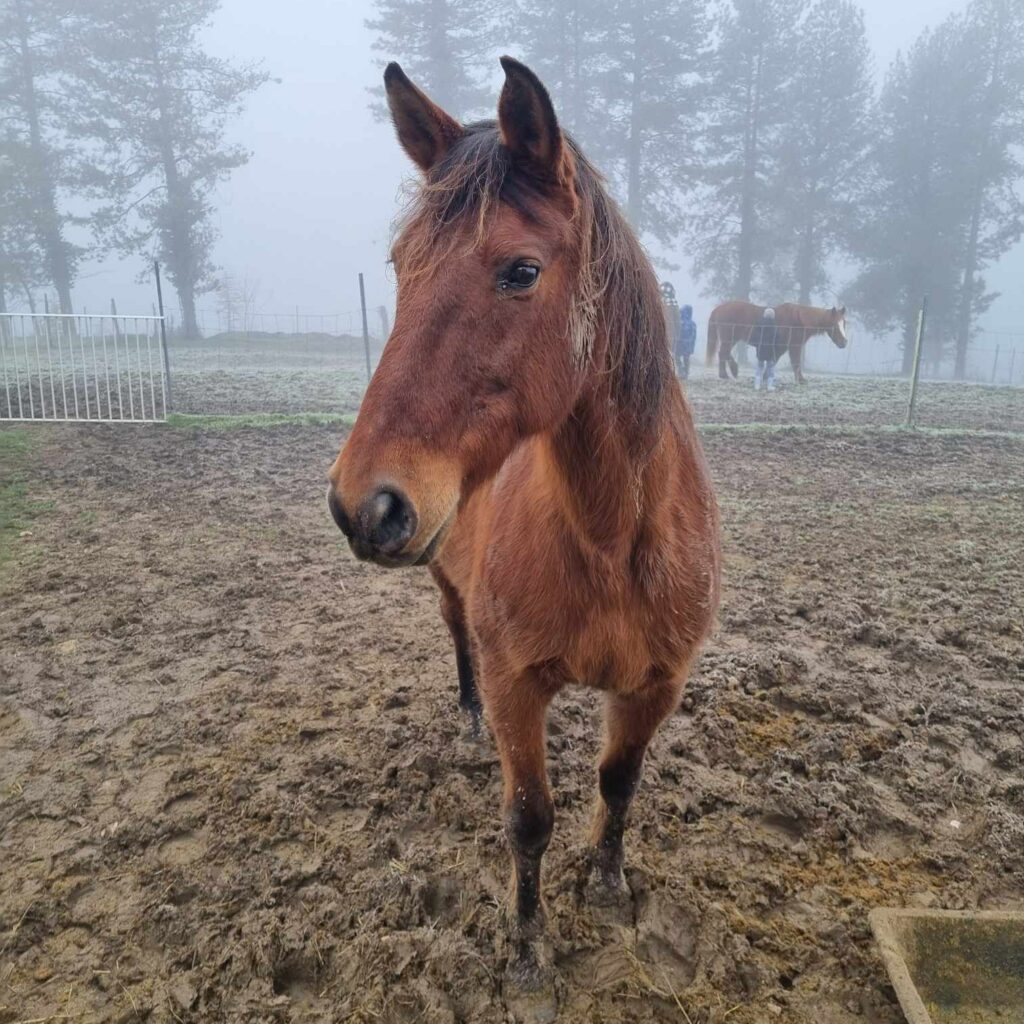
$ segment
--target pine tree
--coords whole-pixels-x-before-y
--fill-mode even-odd
[[[248,149],[224,142],[228,121],[240,112],[248,96],[269,79],[259,64],[236,65],[205,53],[197,39],[200,31],[218,9],[220,0],[134,0],[129,6],[118,0],[79,0],[77,7],[81,58],[75,63],[73,87],[79,98],[80,132],[102,143],[91,184],[94,194],[106,203],[97,219],[111,243],[126,256],[146,249],[163,262],[180,299],[184,331],[197,336],[196,296],[216,287],[211,251],[218,235],[212,223],[214,187],[251,158]]]
[[[736,0],[721,13],[716,29],[719,42],[712,61],[707,130],[704,148],[704,183],[693,207],[701,212],[691,217],[690,246],[695,255],[694,273],[706,281],[708,293],[747,300],[762,283],[757,277],[777,259],[778,240],[773,237],[773,206],[781,159],[783,128],[787,124],[789,84],[795,71],[792,48],[794,30],[800,20],[806,0]]]
[[[595,78],[600,66],[598,48],[599,26],[607,16],[610,0],[520,0],[513,30],[515,47],[526,63],[536,72],[550,92],[560,123],[588,150],[598,134],[595,128],[600,119],[594,116],[597,97]]]
[[[922,296],[929,295],[928,359],[938,361],[952,340],[952,330],[967,217],[963,186],[963,164],[974,156],[965,151],[958,108],[962,101],[957,69],[961,61],[962,21],[953,16],[933,32],[925,32],[906,55],[893,62],[880,97],[875,120],[877,139],[873,148],[871,176],[865,187],[864,219],[857,229],[853,251],[865,266],[848,293],[860,317],[877,332],[902,328],[902,372],[912,369],[917,318]]]
[[[702,83],[698,74],[707,47],[704,5],[693,0],[649,0],[645,3],[617,0],[609,8],[598,43],[602,70],[598,76],[600,120],[590,144],[594,156],[622,200],[627,217],[639,232],[648,232],[668,244],[682,227],[681,192],[693,185]]]
[[[644,4],[619,0],[524,0],[517,23],[523,59],[536,70],[551,92],[560,119],[604,173],[634,227],[669,243],[682,225],[680,193],[692,186],[699,124],[701,79],[699,72],[707,50],[706,6],[697,0],[648,0]]]
[[[1024,7],[1016,0],[975,0],[966,13],[959,55],[961,62],[957,77],[963,83],[958,93],[965,100],[958,109],[960,146],[971,158],[957,163],[964,170],[963,182],[970,219],[961,264],[955,343],[955,376],[964,378],[967,354],[977,318],[993,297],[986,295],[980,271],[1003,255],[1021,237],[1024,226],[1024,201],[1018,187],[1024,176],[1024,160],[1021,152],[1024,145]]]
[[[46,254],[40,243],[39,235],[35,229],[35,191],[27,173],[32,163],[29,153],[13,131],[4,131],[0,138],[0,313],[8,311],[8,296],[13,300],[20,295],[27,299],[30,309],[34,311],[34,290],[47,284]]]
[[[857,200],[867,167],[873,91],[870,74],[870,56],[861,9],[851,0],[816,0],[799,27],[793,51],[794,72],[786,94],[787,117],[781,129],[777,187],[778,203],[773,235],[777,245],[791,253],[792,264],[777,262],[779,269],[792,267],[779,293],[789,295],[795,283],[799,303],[806,304],[829,287],[828,261],[849,249],[849,229],[857,215]]]
[[[3,232],[7,237],[15,227],[21,240],[19,247],[39,248],[45,262],[45,273],[57,291],[61,311],[72,311],[71,291],[82,250],[67,241],[67,229],[71,220],[62,198],[75,173],[75,154],[64,135],[69,119],[67,97],[54,87],[55,76],[68,62],[67,6],[55,0],[1,0],[0,5],[0,120],[3,124],[11,178],[0,187],[7,193],[10,204],[12,187],[22,199],[6,213],[18,219]],[[3,244],[13,244],[8,237]]]
[[[488,62],[492,23],[492,5],[490,0],[375,0],[376,17],[366,21],[366,27],[378,34],[372,48],[383,55],[382,65],[394,60],[401,63],[406,74],[438,104],[457,119],[467,120],[485,112],[492,116],[493,97],[480,70]],[[370,107],[378,117],[386,117],[382,86],[375,86],[369,90],[376,97]]]

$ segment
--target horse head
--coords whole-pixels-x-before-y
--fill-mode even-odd
[[[391,251],[398,286],[395,322],[349,438],[329,473],[328,504],[357,557],[390,567],[429,563],[442,545],[463,497],[497,470],[522,439],[554,427],[568,417],[580,390],[588,331],[581,329],[577,294],[582,260],[575,185],[576,157],[558,125],[548,93],[530,70],[508,57],[501,60],[506,76],[495,121],[463,125],[437,106],[409,80],[397,64],[389,64],[384,77],[388,104],[400,143],[425,178]]]
[[[833,306],[828,312],[828,325],[826,331],[827,335],[838,348],[845,348],[848,343],[848,338],[846,332],[846,306],[838,307]]]

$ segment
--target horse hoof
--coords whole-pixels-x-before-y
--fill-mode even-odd
[[[506,968],[503,986],[504,1002],[517,1024],[549,1024],[557,1019],[558,1011],[554,982],[555,978],[554,971],[547,957],[543,954],[536,943],[519,945]]]
[[[634,923],[634,913],[633,894],[621,870],[607,871],[595,866],[588,877],[585,892],[586,902],[592,907],[601,911],[603,916],[611,919],[610,923],[631,927]]]
[[[465,728],[463,732],[463,738],[468,741],[476,743],[480,742],[483,738],[482,719],[480,712],[476,711],[469,711],[467,715],[467,719]]]

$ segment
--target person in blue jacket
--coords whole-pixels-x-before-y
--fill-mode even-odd
[[[689,378],[690,361],[695,349],[697,334],[697,327],[693,317],[692,305],[686,304],[680,308],[680,330],[677,337],[675,354],[677,367],[677,375],[684,380]]]

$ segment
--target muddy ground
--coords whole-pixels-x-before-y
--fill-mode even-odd
[[[454,661],[429,578],[422,571],[386,572],[354,563],[325,512],[323,476],[338,446],[338,426],[213,431],[123,427],[32,427],[5,469],[18,501],[0,570],[0,1021],[103,1022],[498,1022],[512,1019],[503,988],[504,947],[496,911],[507,881],[498,767],[491,743],[464,741],[456,707]],[[626,844],[633,919],[616,921],[582,902],[584,844],[594,791],[600,704],[588,691],[565,692],[554,706],[549,747],[558,818],[544,879],[563,1023],[630,1021],[828,1024],[901,1020],[866,923],[873,905],[1024,908],[1024,442],[995,437],[745,430],[708,432],[706,442],[723,509],[727,566],[721,627],[701,660],[682,705],[654,741]]]

